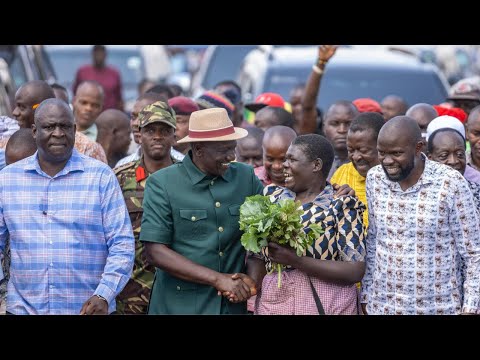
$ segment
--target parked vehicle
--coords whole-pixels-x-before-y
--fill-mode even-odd
[[[241,65],[246,55],[252,50],[257,48],[257,45],[210,45],[207,49],[203,57],[199,70],[193,77],[191,90],[194,97],[200,96],[204,91],[212,89],[218,82],[225,80],[234,80],[236,79],[241,68]]]
[[[123,96],[126,111],[131,111],[133,104],[138,96],[138,83],[145,78],[154,81],[160,81],[166,77],[170,71],[170,65],[168,56],[163,46],[159,45],[106,45],[107,51],[107,64],[116,68],[121,73],[123,92]],[[57,82],[66,87],[69,91],[70,99],[73,97],[72,88],[76,73],[79,67],[92,62],[92,45],[45,45],[45,49],[49,55],[58,78]]]
[[[425,63],[413,56],[391,51],[371,49],[360,49],[356,47],[340,47],[327,65],[322,80],[317,103],[319,108],[324,112],[334,101],[342,99],[351,101],[360,98],[368,97],[380,102],[385,96],[392,94],[400,96],[410,105],[420,102],[435,104],[444,102],[448,94],[449,85],[444,76],[434,64]],[[292,88],[298,84],[306,82],[312,70],[312,66],[315,62],[318,51],[317,46],[301,47],[287,47],[274,47],[270,51],[254,50],[247,55],[241,69],[238,80],[243,92],[245,102],[251,101],[262,92],[275,92],[287,99]]]

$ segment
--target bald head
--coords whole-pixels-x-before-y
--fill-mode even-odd
[[[407,103],[400,97],[396,95],[388,95],[382,100],[381,105],[382,111],[386,122],[387,121],[396,116],[405,115],[408,108]]]
[[[426,132],[429,123],[438,116],[438,113],[432,105],[425,103],[418,103],[407,109],[406,116],[413,118],[419,126],[422,133]]]
[[[12,113],[18,122],[21,128],[30,128],[34,121],[35,108],[44,100],[51,98],[56,98],[53,89],[44,81],[36,80],[34,81],[30,81],[22,85],[17,91],[15,95],[15,107]]]
[[[265,131],[270,128],[274,126],[282,126],[293,127],[293,115],[284,109],[277,107],[266,106],[258,111],[255,115],[255,126]]]
[[[286,126],[278,125],[279,126],[274,126],[265,131],[263,139],[263,144],[270,142],[274,139],[277,139],[287,144],[286,147],[288,148],[289,144],[298,136],[292,128]]]
[[[62,116],[65,116],[69,121],[74,122],[74,119],[72,111],[70,108],[70,106],[61,99],[55,98],[51,98],[41,102],[35,112],[34,119],[36,125],[38,126],[40,121],[51,115],[53,109],[57,113],[62,113]]]
[[[105,151],[109,165],[113,168],[117,162],[126,155],[130,142],[131,127],[129,117],[122,111],[115,109],[107,109],[100,114],[95,122],[98,129],[97,142],[101,144]]]
[[[396,116],[386,123],[383,126],[380,130],[378,140],[382,139],[383,142],[386,139],[388,139],[390,143],[395,144],[408,138],[408,143],[414,147],[417,142],[422,140],[421,133],[420,129],[416,121],[410,117],[406,116]]]
[[[34,154],[37,149],[37,146],[32,134],[32,130],[25,128],[21,128],[12,135],[9,139],[6,145],[5,152],[5,158],[6,166],[21,160]]]

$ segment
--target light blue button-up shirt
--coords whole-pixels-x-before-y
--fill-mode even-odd
[[[115,297],[123,289],[131,275],[134,257],[134,239],[131,224],[120,187],[113,172],[106,164],[80,154],[74,148],[72,155],[62,171],[52,177],[41,170],[37,158],[37,154],[6,167],[0,174],[0,253],[4,249],[6,237],[10,235],[11,253],[10,279],[8,285],[7,311],[16,314],[79,314],[83,304],[94,294],[102,295],[109,303],[109,313],[115,310]]]

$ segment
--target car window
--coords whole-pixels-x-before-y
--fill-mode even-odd
[[[444,101],[447,95],[446,90],[435,72],[428,72],[403,69],[396,70],[388,69],[364,69],[339,67],[331,68],[326,71],[321,83],[318,101],[319,106],[323,111],[334,102],[343,99],[352,101],[358,98],[367,97],[380,101],[387,95],[395,94],[405,99],[408,104],[412,105],[419,102],[424,102],[432,104],[438,104]],[[291,67],[273,68],[266,73],[265,87],[259,92],[277,92],[288,100],[290,91],[297,83],[306,82],[311,71],[311,66],[306,67]]]
[[[219,82],[225,80],[235,80],[244,58],[251,50],[256,48],[256,45],[218,45],[216,48],[210,59],[207,70],[201,85],[205,89],[211,89]]]

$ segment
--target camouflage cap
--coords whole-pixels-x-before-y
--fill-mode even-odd
[[[138,117],[139,119],[139,127],[142,128],[150,124],[158,122],[164,123],[176,129],[176,115],[174,110],[165,102],[161,101],[157,101],[143,108],[140,112]]]

